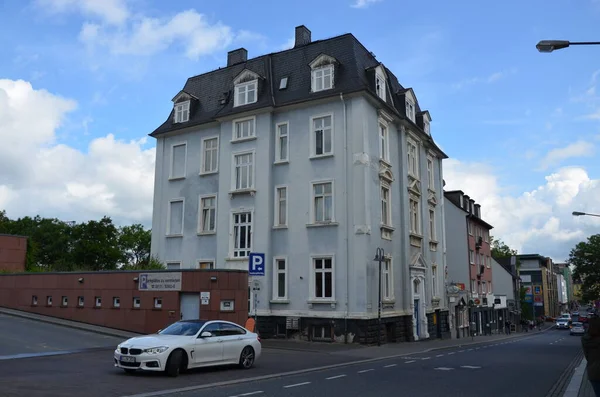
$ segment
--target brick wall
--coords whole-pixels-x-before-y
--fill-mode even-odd
[[[27,245],[27,237],[0,234],[0,272],[24,272],[25,270]]]

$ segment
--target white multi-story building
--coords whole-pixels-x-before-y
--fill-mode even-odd
[[[379,297],[379,265],[374,259],[378,247],[385,251],[381,271],[382,335],[386,341],[413,340],[440,336],[448,330],[445,291],[445,276],[442,159],[447,157],[431,139],[429,113],[420,108],[413,90],[402,87],[395,76],[351,34],[314,42],[307,27],[298,26],[294,49],[248,59],[245,48],[229,52],[226,67],[188,79],[183,89],[173,99],[174,107],[166,122],[150,134],[157,139],[152,252],[170,268],[215,268],[248,269],[249,253],[264,253],[268,265],[264,276],[249,277],[251,286],[258,285],[257,295],[249,294],[251,315],[256,315],[262,336],[299,334],[312,340],[330,339],[369,343],[376,341]]]

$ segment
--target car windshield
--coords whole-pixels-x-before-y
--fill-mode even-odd
[[[583,324],[580,322],[575,322],[571,325],[573,325],[573,327],[582,327]]]
[[[197,321],[191,322],[185,321],[181,321],[172,324],[164,329],[158,332],[159,334],[164,335],[195,336],[205,323],[205,321]]]

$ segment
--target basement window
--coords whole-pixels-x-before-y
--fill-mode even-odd
[[[133,300],[133,307],[136,308],[140,308],[141,306],[141,301],[140,297],[134,297]]]
[[[120,298],[118,297],[113,297],[113,307],[115,308],[119,308],[120,306]]]
[[[52,306],[52,296],[47,296],[47,306]]]
[[[95,307],[101,307],[102,303],[102,301],[101,297],[95,297]]]
[[[83,296],[79,296],[78,299],[78,305],[79,307],[83,307],[84,305],[84,298]]]
[[[162,308],[162,298],[158,297],[160,298],[154,298],[154,308],[158,309]]]
[[[38,299],[36,295],[33,295],[32,298],[32,304],[33,306],[37,306],[38,304]]]
[[[62,302],[61,300],[62,306],[67,306],[68,304],[68,300],[67,296],[62,296]]]
[[[280,81],[280,83],[279,90],[283,90],[287,88],[288,78],[289,77],[283,77]]]

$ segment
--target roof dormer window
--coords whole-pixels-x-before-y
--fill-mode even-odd
[[[174,122],[177,123],[183,123],[189,121],[190,105],[190,100],[187,101],[174,104]]]
[[[413,101],[409,99],[406,99],[406,117],[412,121],[415,122],[415,105]]]
[[[430,124],[429,122],[425,120],[424,123],[424,132],[428,135],[430,135]]]
[[[376,73],[375,80],[376,78],[375,84],[376,82],[376,92],[379,97],[384,101],[386,101],[386,82],[384,76],[379,73]]]
[[[235,90],[234,107],[246,105],[258,102],[257,101],[257,90],[258,80],[254,80],[247,82],[235,85]]]
[[[334,58],[324,54],[322,54],[310,63],[311,71],[311,92],[318,92],[331,89],[334,87],[334,74],[335,72],[334,67],[337,62]]]

